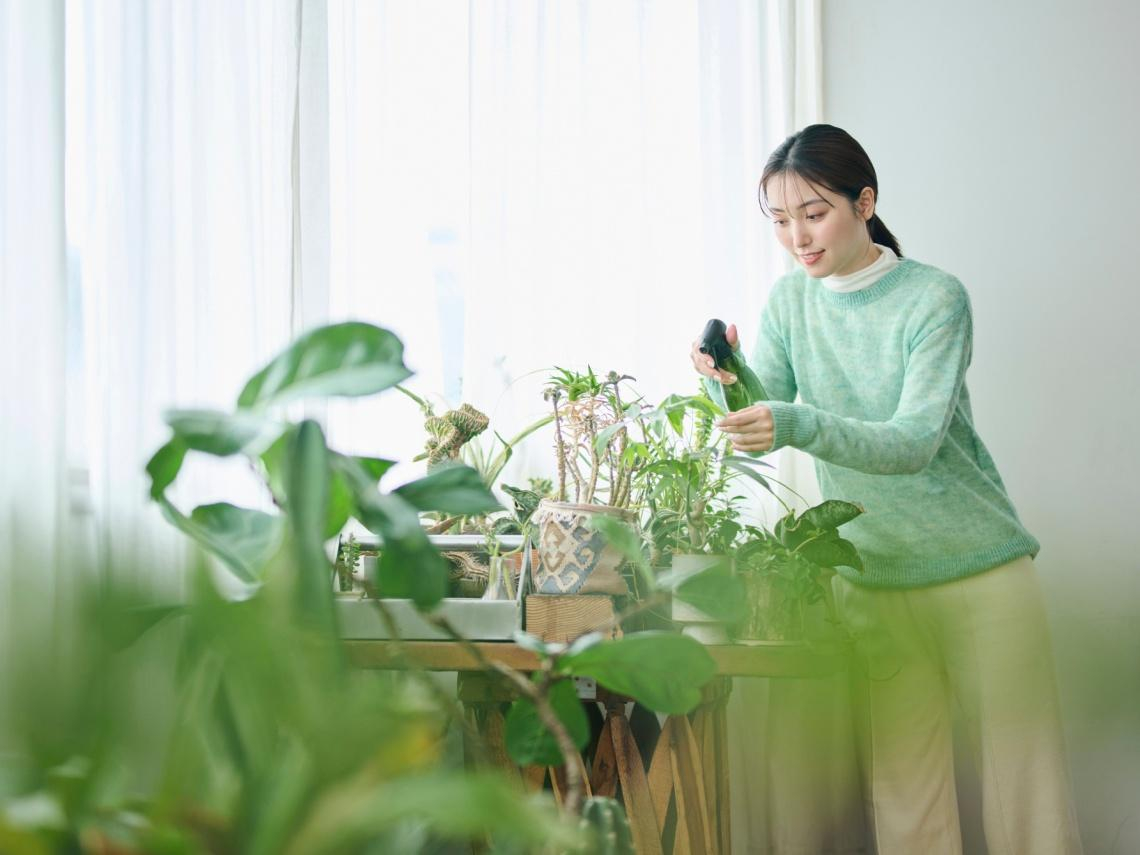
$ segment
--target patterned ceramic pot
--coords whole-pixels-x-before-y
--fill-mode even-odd
[[[580,504],[542,500],[533,517],[538,527],[538,559],[534,572],[535,592],[541,594],[572,594],[579,593],[625,595],[630,592],[619,571],[623,558],[589,522],[598,515],[612,516],[631,524],[637,519],[633,512],[604,505]]]

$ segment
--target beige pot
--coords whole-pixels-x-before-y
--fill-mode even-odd
[[[534,592],[542,594],[595,594],[628,595],[629,589],[618,571],[623,559],[620,552],[608,544],[603,535],[589,524],[592,519],[600,515],[610,516],[632,524],[637,518],[633,512],[604,505],[568,503],[543,500],[535,512],[534,520],[538,527],[538,562],[534,565]]]

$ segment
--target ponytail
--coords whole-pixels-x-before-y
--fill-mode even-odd
[[[869,232],[872,242],[889,247],[899,258],[903,258],[903,253],[897,240],[877,214],[874,214],[868,223]]]

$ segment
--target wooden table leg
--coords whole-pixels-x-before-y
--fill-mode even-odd
[[[609,706],[607,720],[610,730],[623,797],[636,851],[642,855],[661,855],[661,829],[658,825],[643,762],[636,745],[623,704]]]

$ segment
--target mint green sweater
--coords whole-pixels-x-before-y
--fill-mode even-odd
[[[774,450],[789,445],[813,455],[822,496],[860,503],[867,512],[841,529],[865,559],[864,575],[845,567],[837,570],[854,583],[875,587],[919,587],[964,577],[1039,551],[1040,543],[1022,526],[993,460],[974,427],[965,375],[972,353],[972,316],[968,294],[958,279],[930,265],[903,258],[900,264],[864,290],[836,294],[800,268],[778,280],[763,313],[752,365],[768,393],[775,426]]]

